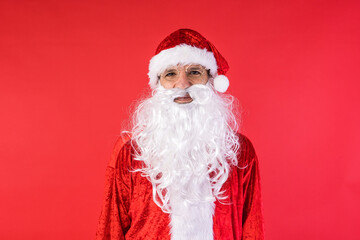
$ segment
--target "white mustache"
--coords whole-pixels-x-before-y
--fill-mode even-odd
[[[162,86],[161,85],[155,90],[154,94],[158,93],[169,97],[172,101],[176,98],[180,97],[184,97],[188,95],[193,99],[194,99],[196,103],[202,104],[210,100],[214,93],[214,92],[211,88],[210,84],[205,85],[201,84],[195,84],[186,89],[175,88],[171,89],[166,89]]]

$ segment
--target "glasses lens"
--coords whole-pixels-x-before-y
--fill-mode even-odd
[[[186,68],[187,77],[190,79],[194,81],[201,80],[204,78],[204,74],[206,73],[206,69],[203,66],[199,65],[191,65]]]

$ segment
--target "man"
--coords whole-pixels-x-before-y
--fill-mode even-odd
[[[150,61],[149,70],[150,86],[153,90],[151,97],[141,102],[135,110],[132,131],[121,136],[116,145],[108,168],[104,203],[97,231],[97,240],[143,239],[202,240],[263,239],[263,222],[258,163],[254,149],[250,141],[244,136],[237,133],[237,122],[232,109],[233,98],[229,95],[223,94],[229,86],[229,82],[225,75],[228,69],[227,62],[212,44],[200,34],[190,29],[180,29],[171,34],[161,42],[156,51],[156,55]]]

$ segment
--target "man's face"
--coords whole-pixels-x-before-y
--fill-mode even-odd
[[[160,84],[166,89],[177,88],[182,89],[186,89],[191,86],[195,84],[201,84],[205,85],[208,82],[209,78],[208,72],[205,67],[198,64],[191,64],[189,65],[180,65],[168,67],[165,71],[160,74]],[[174,102],[181,104],[186,104],[194,101],[188,93],[185,95],[180,97],[174,98]]]

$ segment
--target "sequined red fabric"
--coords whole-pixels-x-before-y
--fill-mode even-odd
[[[162,51],[176,46],[181,44],[185,44],[196,47],[202,49],[206,49],[208,51],[213,53],[216,60],[218,69],[217,71],[219,75],[225,75],[229,68],[227,61],[225,59],[211,42],[209,41],[199,33],[193,30],[189,29],[179,29],[168,36],[160,43],[155,52],[155,56]]]
[[[152,195],[152,187],[150,182],[139,173],[130,172],[129,170],[139,168],[140,162],[133,159],[133,150],[128,137],[121,137],[115,146],[111,160],[107,168],[106,173],[105,198],[97,229],[96,240],[146,240],[170,240],[170,231],[169,224],[170,218],[169,214],[163,213],[159,207],[153,202]],[[264,240],[263,219],[258,161],[253,147],[249,139],[242,135],[239,135],[241,143],[241,154],[239,154],[239,163],[238,167],[233,167],[230,175],[227,181],[223,186],[228,196],[228,202],[232,204],[215,203],[215,213],[213,219],[214,240]]]

